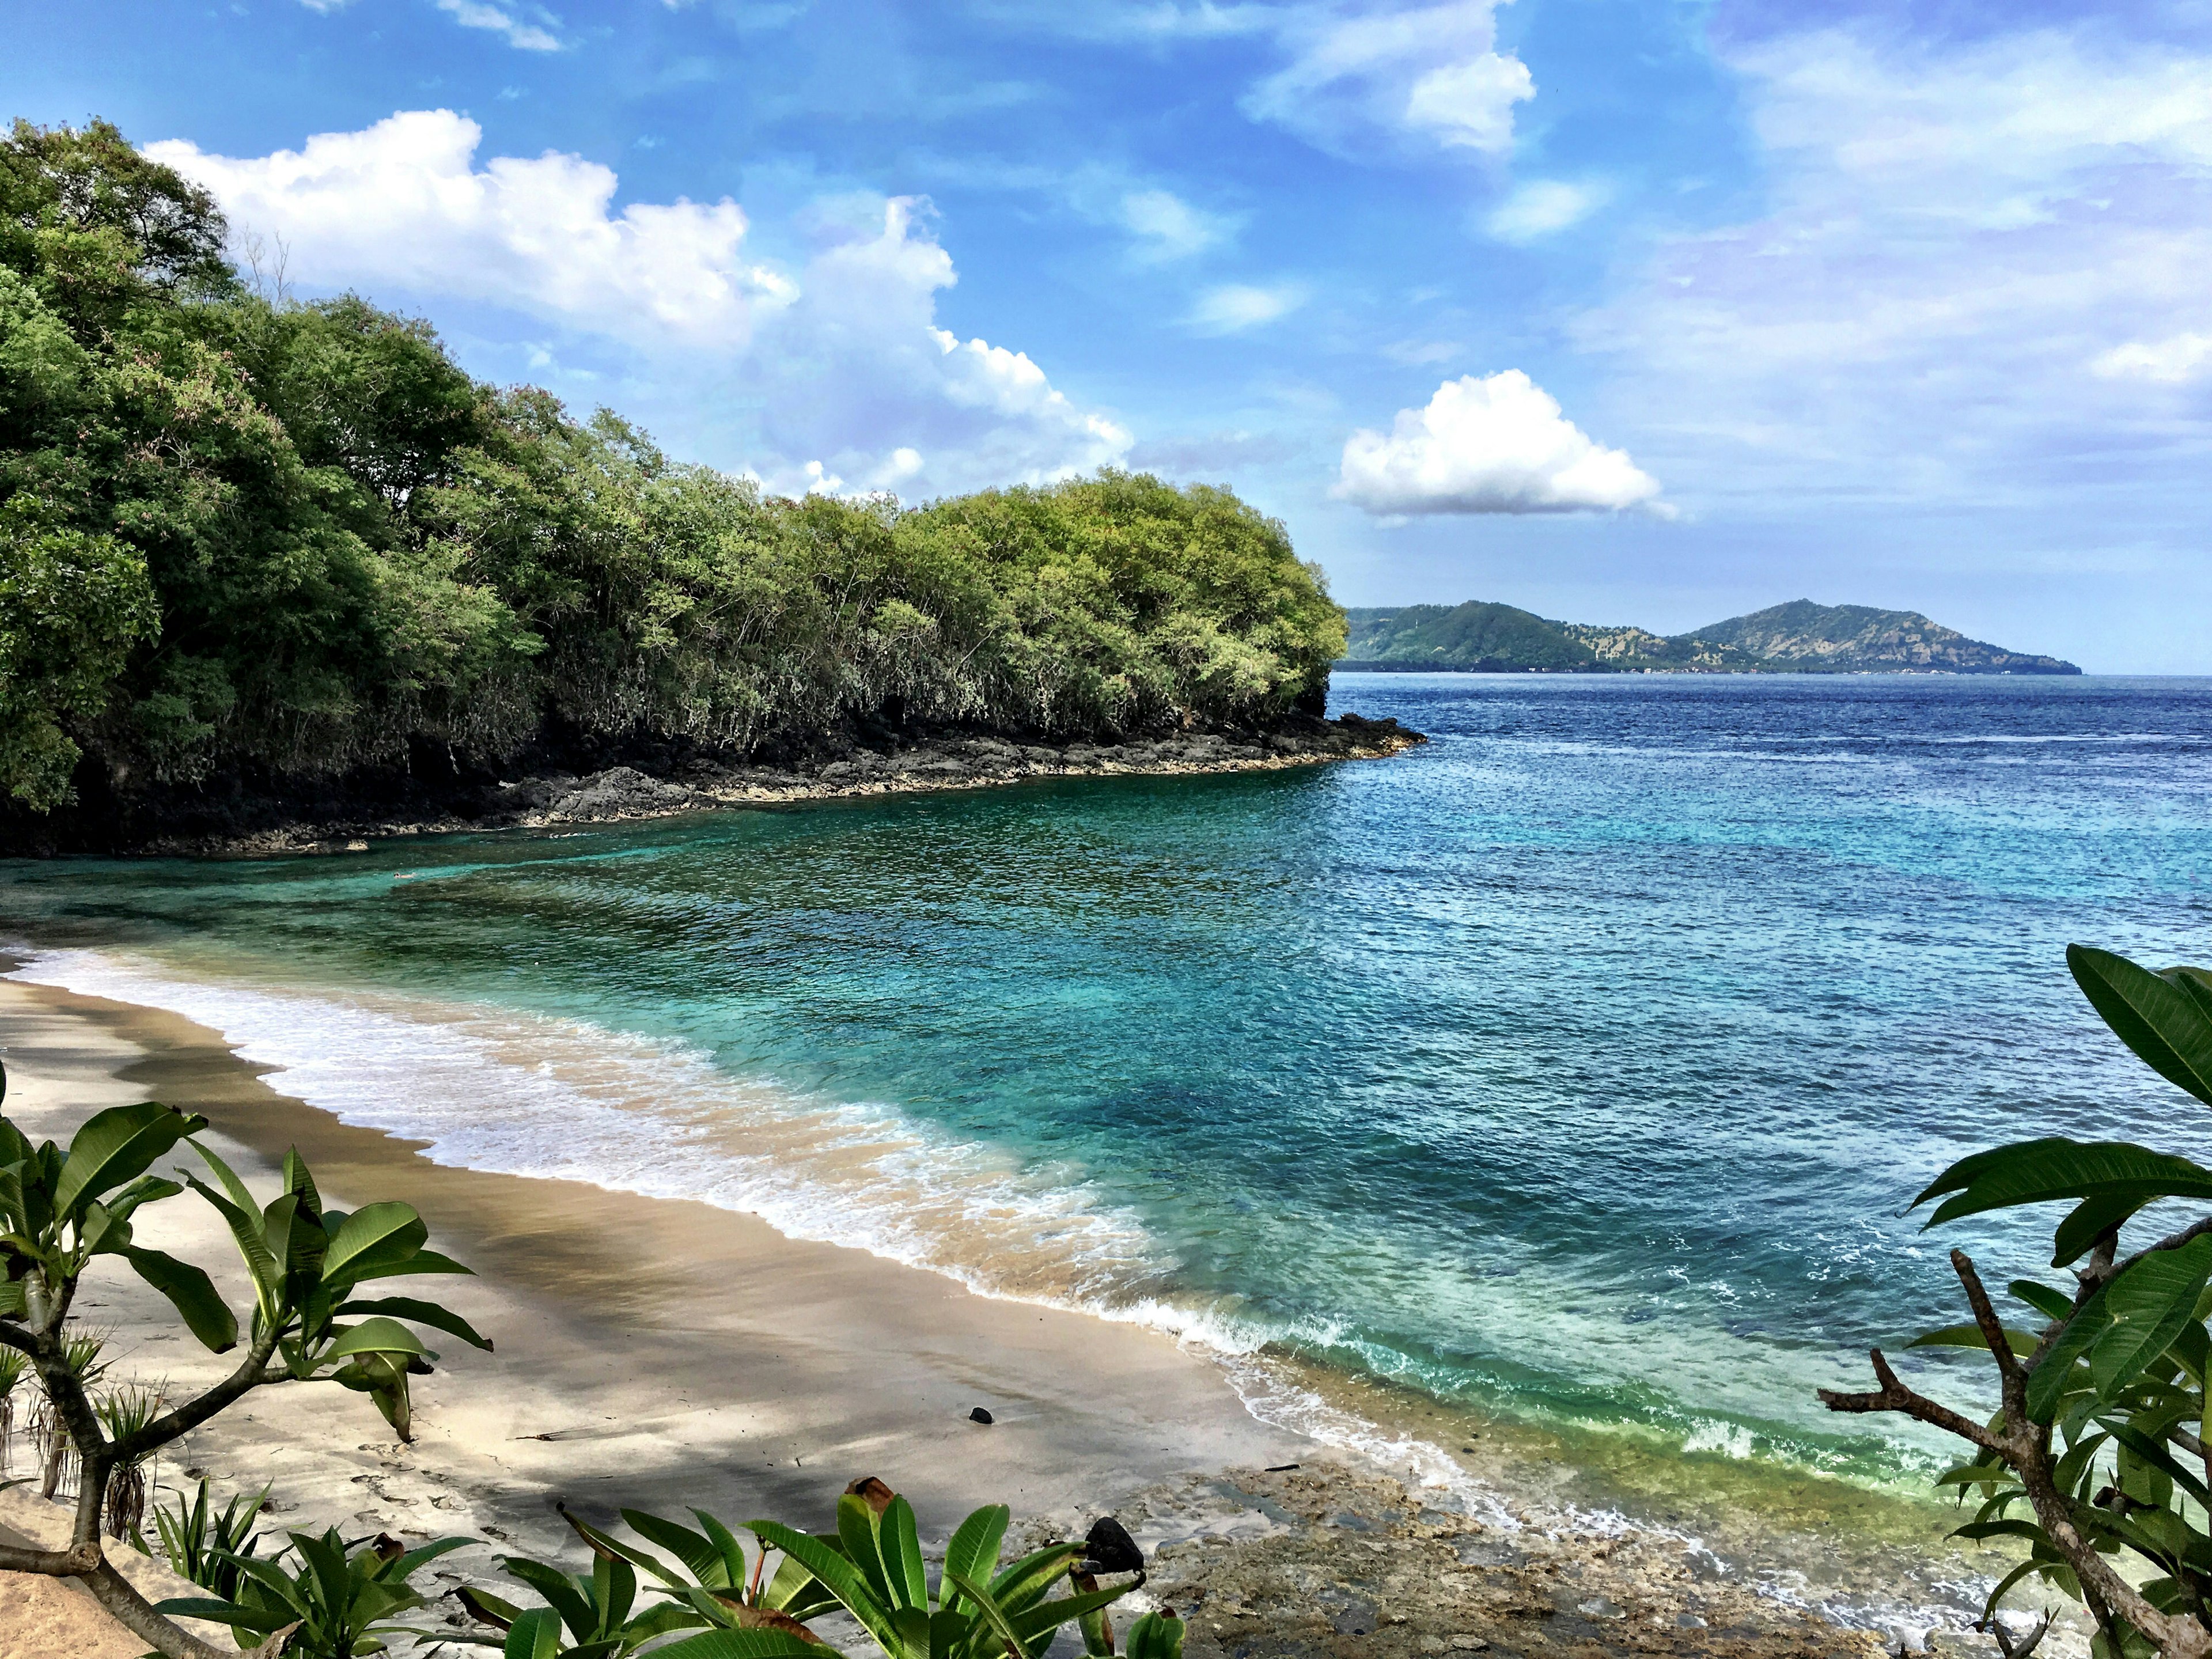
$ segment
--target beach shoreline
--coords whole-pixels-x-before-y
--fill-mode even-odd
[[[1513,1437],[1494,1435],[1455,1483],[1436,1480],[1437,1445],[1477,1431],[1416,1402],[1370,1393],[1371,1463],[1254,1417],[1220,1366],[1163,1333],[1076,1312],[976,1294],[942,1275],[844,1247],[787,1238],[755,1217],[702,1203],[432,1164],[417,1143],[354,1126],[279,1091],[217,1035],[173,1012],[0,980],[0,1036],[11,1075],[8,1110],[33,1138],[61,1136],[97,1106],[149,1095],[208,1115],[212,1141],[264,1191],[287,1146],[299,1145],[336,1203],[403,1197],[423,1211],[434,1243],[472,1264],[481,1276],[436,1288],[498,1344],[492,1356],[446,1343],[446,1363],[417,1386],[417,1443],[401,1447],[363,1401],[308,1389],[267,1389],[180,1447],[170,1476],[204,1470],[243,1486],[274,1480],[276,1521],[427,1536],[452,1531],[489,1540],[451,1560],[454,1581],[495,1582],[492,1553],[574,1554],[554,1500],[605,1520],[622,1504],[667,1513],[693,1503],[734,1522],[767,1514],[818,1525],[846,1480],[872,1474],[907,1493],[939,1539],[970,1506],[1006,1500],[1031,1528],[1077,1532],[1103,1511],[1140,1516],[1139,1539],[1182,1551],[1161,1593],[1253,1604],[1223,1639],[1274,1631],[1284,1651],[1334,1651],[1352,1626],[1297,1635],[1311,1607],[1263,1613],[1261,1586],[1304,1550],[1331,1571],[1346,1569],[1347,1493],[1363,1494],[1366,1522],[1413,1553],[1468,1554],[1511,1617],[1619,1652],[1861,1653],[1872,1635],[1807,1617],[1823,1598],[1782,1594],[1761,1574],[1726,1568],[1689,1532],[1586,1515]],[[213,1377],[221,1363],[179,1342],[167,1309],[136,1281],[112,1275],[85,1297],[86,1315],[112,1328],[121,1368],[185,1386]],[[1468,1585],[1445,1573],[1401,1589],[1404,1650],[1495,1626]],[[235,1300],[244,1291],[218,1223],[179,1200],[149,1217],[144,1240],[210,1266]],[[1605,1588],[1564,1603],[1542,1587],[1568,1571]],[[1684,1597],[1709,1610],[1725,1602],[1735,1637],[1721,1644]],[[1575,1609],[1652,1607],[1628,1628]],[[1297,1482],[1317,1509],[1302,1524],[1287,1502]]]

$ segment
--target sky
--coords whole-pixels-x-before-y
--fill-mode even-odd
[[[50,125],[100,116],[218,196],[241,261],[301,299],[350,290],[432,322],[470,371],[632,417],[678,457],[757,477],[769,489],[933,496],[1119,466],[1230,487],[1285,524],[1347,605],[1500,599],[1553,617],[1680,630],[1796,598],[1917,610],[1976,636],[2109,672],[2212,672],[2212,5],[1633,0],[0,0],[2,112]]]

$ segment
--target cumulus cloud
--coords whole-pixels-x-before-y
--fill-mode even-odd
[[[1307,298],[1304,290],[1296,285],[1264,286],[1244,284],[1225,284],[1212,289],[1200,296],[1188,321],[1197,332],[1217,335],[1240,332],[1278,320],[1300,307]]]
[[[810,222],[815,251],[795,270],[747,254],[748,218],[734,202],[611,204],[619,183],[612,170],[571,155],[477,161],[481,129],[449,111],[403,112],[358,132],[317,135],[298,150],[243,159],[209,155],[181,141],[149,146],[149,154],[210,188],[240,229],[283,239],[294,281],[312,291],[356,288],[386,302],[413,301],[437,317],[463,305],[471,337],[487,352],[504,352],[568,396],[619,401],[679,444],[792,492],[825,488],[939,489],[1065,476],[1121,459],[1133,438],[1109,416],[1078,408],[1027,355],[939,327],[935,296],[957,280],[951,257],[928,231],[925,204],[908,198],[826,203]]]
[[[1512,147],[1515,106],[1535,95],[1533,77],[1520,59],[1496,51],[1495,0],[1446,0],[1446,3],[1395,11],[1351,14],[1303,7],[1285,14],[1277,28],[1291,61],[1255,86],[1242,102],[1247,115],[1284,126],[1325,149],[1342,151],[1378,135],[1490,155],[1506,153]]]
[[[1508,370],[1481,379],[1470,375],[1443,382],[1425,409],[1400,410],[1389,434],[1361,428],[1346,441],[1334,495],[1382,516],[1457,514],[1521,514],[1613,511],[1644,504],[1656,507],[1661,485],[1620,450],[1602,447],[1564,416],[1559,404],[1519,370]]]
[[[1518,185],[1485,218],[1485,227],[1493,238],[1519,246],[1534,242],[1579,222],[1605,201],[1607,192],[1601,185],[1561,180],[1532,180]]]

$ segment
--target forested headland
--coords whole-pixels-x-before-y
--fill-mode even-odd
[[[429,326],[353,295],[298,304],[243,279],[225,252],[230,230],[210,195],[136,152],[112,125],[40,129],[19,121],[0,152],[0,848],[99,842],[100,823],[210,801],[296,799],[509,774],[526,763],[658,767],[672,757],[782,757],[834,746],[856,729],[939,726],[1047,742],[1312,726],[1346,638],[1344,615],[1279,524],[1221,489],[1119,472],[903,507],[890,500],[777,499],[740,477],[673,460],[611,411],[578,420],[544,390],[485,386],[457,367]]]

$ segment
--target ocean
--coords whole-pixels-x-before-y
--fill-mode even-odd
[[[1018,1296],[1170,1328],[1218,1353],[1261,1413],[1306,1410],[1270,1364],[1379,1380],[1498,1418],[1908,1490],[1946,1461],[1939,1443],[1887,1420],[1826,1414],[1815,1388],[1866,1385],[1865,1349],[1964,1317],[1945,1251],[1964,1243],[1994,1281],[2039,1269],[2050,1217],[1989,1220],[1923,1236],[1905,1205],[1946,1162],[1986,1142],[2046,1133],[2131,1138],[2202,1156],[2204,1112],[2125,1054],[2071,988],[2062,952],[2080,939],[2153,963],[2212,961],[2212,680],[1347,675],[1332,702],[1431,734],[1400,758],[1240,775],[1090,780],[720,813],[604,828],[390,840],[349,857],[0,864],[0,935],[27,978],[183,1012],[283,1072],[273,1084],[358,1122],[430,1141],[440,1161],[701,1198]],[[1987,1398],[1970,1358],[1904,1355],[1908,1372],[1963,1401]]]

